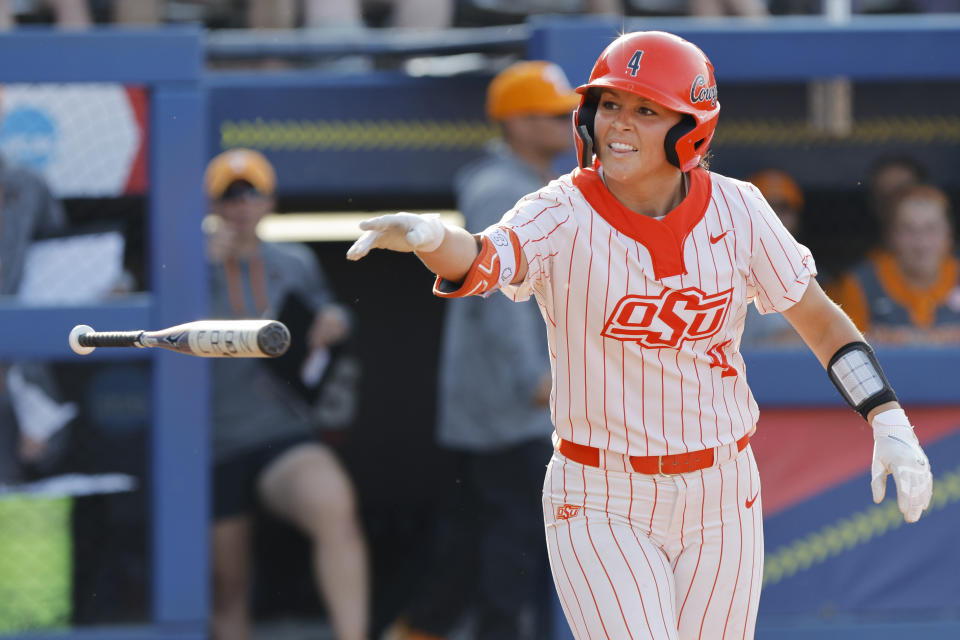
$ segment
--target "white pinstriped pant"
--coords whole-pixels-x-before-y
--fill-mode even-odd
[[[547,542],[552,574],[568,624],[578,640],[628,640],[753,639],[763,571],[763,543],[760,486],[755,460],[749,445],[734,459],[705,470],[674,476],[654,476],[624,471],[623,456],[605,455],[605,468],[585,466],[554,453],[546,472],[543,500]]]

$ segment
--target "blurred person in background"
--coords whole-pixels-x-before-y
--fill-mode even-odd
[[[907,154],[895,153],[878,156],[869,167],[867,176],[866,209],[876,229],[882,234],[887,225],[886,219],[893,196],[907,186],[927,182],[928,171],[917,159]],[[871,255],[884,249],[883,238],[871,251]]]
[[[301,530],[313,542],[313,574],[338,640],[367,640],[369,619],[368,559],[353,483],[334,453],[317,441],[315,421],[308,405],[260,361],[253,358],[212,362],[213,407],[213,637],[219,640],[244,640],[250,637],[250,613],[252,513],[257,502]],[[316,312],[308,336],[294,336],[294,340],[306,340],[312,351],[319,353],[345,339],[351,327],[347,313],[335,303],[315,256],[305,245],[261,242],[256,233],[257,224],[274,207],[275,170],[261,153],[238,148],[218,155],[209,163],[205,178],[206,190],[219,221],[208,234],[211,317],[273,318],[293,295]]]
[[[113,22],[126,25],[157,25],[166,21],[166,8],[167,0],[112,0],[111,16]]]
[[[787,173],[781,170],[772,168],[759,171],[749,176],[747,180],[758,188],[786,229],[795,237],[799,237],[804,203],[804,196],[797,182]],[[803,342],[784,316],[778,313],[761,314],[755,305],[749,305],[741,344],[745,348],[764,346],[803,346]]]
[[[99,23],[114,23],[128,25],[156,25],[166,21],[166,0],[0,0],[0,30],[9,30],[22,23],[43,23],[50,22],[59,27],[67,29],[83,29]],[[196,0],[198,15],[203,9],[202,0]]]
[[[770,15],[766,3],[762,0],[690,0],[688,4],[688,14],[692,16],[703,17],[737,16],[758,18]]]
[[[662,16],[681,16],[685,15],[701,17],[741,16],[745,17],[762,18],[770,15],[769,3],[765,0],[624,0],[628,15],[657,17]]]
[[[40,363],[8,363],[0,363],[0,446],[0,482],[18,481],[32,471],[41,471],[53,464],[65,441],[62,430],[77,411],[72,405],[59,405],[55,399],[58,395],[54,379],[48,367]],[[0,156],[0,295],[15,296],[19,290],[30,245],[34,240],[62,233],[68,229],[68,221],[61,202],[55,197],[42,176],[30,169],[16,164]]]
[[[954,232],[950,202],[945,193],[937,187],[925,184],[907,184],[894,194],[887,205],[884,220],[884,248],[875,252],[828,287],[828,293],[848,314],[860,330],[877,342],[902,344],[913,343],[955,343],[960,340],[960,264],[953,254]]]
[[[294,28],[301,25],[306,28],[365,28],[364,14],[367,9],[387,10],[387,23],[393,27],[417,29],[442,29],[452,26],[455,0],[247,0],[248,25],[253,28]]]
[[[88,0],[35,0],[31,2],[18,2],[14,0],[0,0],[0,30],[9,30],[16,26],[18,21],[17,16],[26,12],[25,7],[31,10],[43,10],[50,11],[53,15],[54,23],[59,27],[71,29],[82,29],[90,27],[93,23],[93,18]],[[127,4],[136,4],[132,1]]]
[[[458,0],[456,25],[469,26],[486,26],[500,24],[520,24],[529,16],[543,14],[565,14],[569,15],[584,14],[623,16],[624,11],[624,0]]]
[[[471,604],[475,615],[476,636],[479,640],[536,638],[536,622],[547,622],[547,564],[540,513],[542,464],[551,452],[549,402],[551,382],[547,344],[539,308],[531,302],[517,304],[502,296],[456,300],[446,311],[439,368],[437,438],[440,447],[452,453],[457,478],[452,497],[440,513],[440,525],[433,566],[407,610],[405,617],[386,638],[408,640],[447,637]],[[455,179],[456,202],[468,228],[484,228],[493,224],[520,199],[544,186],[554,176],[552,162],[571,149],[570,116],[579,99],[559,66],[541,60],[515,63],[496,75],[487,89],[486,114],[500,126],[501,138],[490,145],[482,157],[460,170]]]
[[[53,194],[42,176],[31,169],[13,163],[6,158],[0,156],[0,246],[0,295],[15,295],[18,291],[31,241],[47,236],[63,233],[68,227],[67,218],[62,204]]]

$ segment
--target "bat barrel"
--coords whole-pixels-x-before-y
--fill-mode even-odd
[[[258,331],[257,338],[257,342],[259,347],[264,354],[269,357],[276,357],[281,355],[286,352],[290,345],[291,337],[288,328],[283,324],[279,322],[271,322]]]
[[[139,339],[143,331],[139,330],[135,331],[94,332],[77,335],[77,341],[81,347],[123,347],[140,346]]]

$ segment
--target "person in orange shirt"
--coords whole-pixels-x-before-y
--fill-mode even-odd
[[[960,339],[960,265],[953,253],[954,230],[949,199],[943,191],[931,185],[913,184],[903,188],[894,195],[889,204],[884,232],[885,248],[874,253],[828,287],[828,293],[848,314],[860,330],[877,341],[890,343],[949,342]]]
[[[928,171],[917,159],[909,155],[897,153],[879,156],[869,167],[866,181],[867,191],[866,197],[868,209],[881,225],[884,217],[888,211],[890,200],[896,193],[908,186],[927,182]]]

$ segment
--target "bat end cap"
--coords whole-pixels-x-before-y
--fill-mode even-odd
[[[262,352],[268,357],[277,357],[282,355],[288,350],[291,340],[291,336],[289,330],[283,323],[276,321],[272,321],[260,330],[257,336],[258,345]]]
[[[69,345],[74,352],[80,355],[86,355],[94,351],[95,347],[82,346],[79,342],[79,337],[88,333],[93,333],[93,328],[87,325],[76,325],[71,331],[69,335]]]

